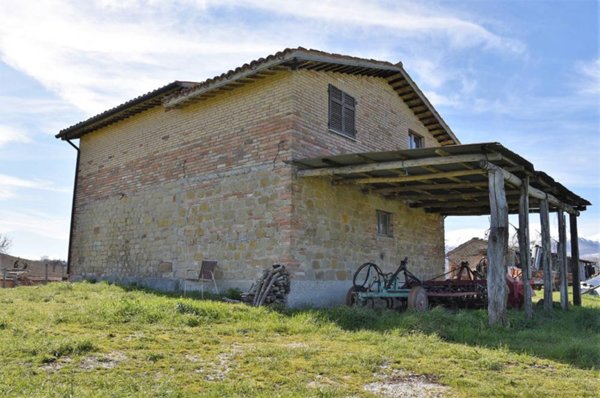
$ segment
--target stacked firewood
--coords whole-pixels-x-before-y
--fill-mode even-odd
[[[285,306],[287,302],[287,297],[290,291],[290,275],[284,265],[275,264],[271,269],[264,270],[263,273],[253,285],[247,293],[243,293],[241,298],[243,302],[254,306],[269,305],[278,305]]]

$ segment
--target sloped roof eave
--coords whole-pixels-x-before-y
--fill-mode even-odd
[[[281,51],[263,58],[258,59],[200,83],[176,81],[124,103],[60,131],[55,137],[63,140],[79,138],[86,134],[161,104],[167,108],[181,107],[188,103],[215,95],[211,93],[224,89],[229,90],[256,78],[262,73],[271,74],[282,68],[295,70],[302,68],[321,71],[327,71],[381,77],[385,79],[405,102],[410,98],[407,104],[411,109],[442,146],[461,144],[458,139],[424,94],[404,69],[401,63],[394,64],[389,62],[331,53],[299,47]]]
[[[175,81],[166,85],[146,93],[119,105],[71,126],[61,130],[55,137],[64,140],[76,139],[87,133],[117,122],[155,106],[160,105],[165,97],[179,90],[183,89],[197,83],[191,82],[179,81]]]

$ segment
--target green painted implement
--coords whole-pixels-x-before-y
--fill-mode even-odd
[[[349,290],[347,294],[346,301],[347,305],[356,305],[374,308],[404,309],[408,308],[422,311],[427,309],[429,304],[426,290],[421,286],[423,282],[407,269],[408,258],[405,258],[394,273],[384,273],[376,264],[368,262],[363,264],[358,268],[353,277],[353,285]],[[404,279],[398,278],[402,274]]]

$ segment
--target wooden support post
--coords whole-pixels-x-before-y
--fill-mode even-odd
[[[529,196],[528,192],[529,182],[529,178],[528,176],[523,179],[523,184],[521,185],[519,205],[519,228],[518,233],[520,262],[522,273],[522,278],[524,289],[524,308],[527,318],[531,319],[533,314],[532,301],[532,293],[530,283],[530,261],[531,257],[530,252],[529,223]]]
[[[561,308],[566,311],[568,308],[568,279],[567,275],[568,269],[567,265],[566,244],[566,221],[564,212],[561,210],[557,212],[559,231],[559,238],[558,253],[559,264],[560,286],[560,296]]]
[[[578,237],[577,216],[570,213],[570,225],[571,247],[572,270],[573,282],[573,302],[574,306],[581,306],[581,299],[579,265],[579,254]]]
[[[488,320],[490,325],[497,325],[508,326],[508,321],[506,311],[507,305],[508,289],[506,281],[506,264],[508,249],[508,207],[506,199],[504,184],[504,177],[501,171],[495,168],[488,170],[490,210],[491,208],[490,230],[488,242],[488,258],[489,264],[487,277],[488,299]]]
[[[549,225],[549,207],[547,198],[540,201],[540,215],[542,242],[542,265],[544,276],[544,309],[551,310],[553,305],[552,302],[552,281],[553,283],[552,272],[550,263],[551,257],[551,245]]]

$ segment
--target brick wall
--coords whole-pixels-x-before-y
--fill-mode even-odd
[[[291,303],[314,302],[313,282],[320,285],[324,293],[334,283],[330,302],[339,301],[349,285],[352,271],[364,261],[373,261],[388,267],[396,266],[404,256],[409,256],[413,271],[427,276],[443,264],[443,220],[439,217],[408,208],[401,203],[364,193],[353,187],[333,187],[327,179],[297,179],[285,160],[338,153],[403,149],[407,147],[409,128],[424,136],[427,146],[438,144],[383,79],[304,71],[280,73],[205,101],[168,111],[158,107],[83,137],[80,144],[81,156],[76,207],[72,270],[75,274],[122,278],[184,278],[187,269],[197,268],[203,259],[218,259],[217,275],[222,285],[247,286],[265,266],[275,263],[290,265],[298,293]],[[328,83],[353,95],[357,101],[357,137],[354,141],[327,131]],[[393,212],[394,238],[378,237],[375,230],[375,209]]]
[[[298,117],[292,145],[294,158],[314,157],[347,153],[408,149],[408,135],[409,129],[424,137],[425,147],[439,146],[439,144],[386,81],[382,78],[370,77],[360,77],[338,73],[302,70],[293,75],[294,89],[295,113]],[[354,97],[356,101],[356,138],[352,139],[328,131],[328,87],[329,83]]]
[[[158,107],[83,137],[81,141],[81,158],[76,205],[75,230],[73,249],[74,274],[123,278],[135,276],[153,278],[182,278],[187,269],[197,268],[203,258],[219,260],[218,276],[222,278],[252,279],[267,264],[288,261],[290,228],[289,217],[291,198],[291,168],[281,161],[289,158],[289,139],[293,121],[291,95],[288,89],[291,73],[281,73],[204,102],[165,112],[164,108]]]

